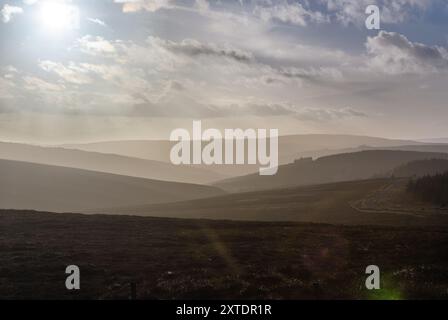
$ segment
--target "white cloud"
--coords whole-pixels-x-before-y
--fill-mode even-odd
[[[107,40],[103,38],[98,36],[94,37],[94,36],[87,35],[77,40],[76,46],[83,52],[92,55],[113,55],[116,51],[114,44]]]
[[[373,69],[387,73],[394,74],[416,73],[417,74],[434,73],[446,70],[448,69],[448,55],[446,49],[438,46],[429,46],[416,42],[412,42],[403,35],[393,32],[381,31],[377,36],[368,38],[366,45],[370,57],[369,64]]]
[[[316,0],[315,2],[324,6],[315,5],[312,1],[306,0],[298,0],[294,1],[282,0],[253,0],[245,2],[239,0],[241,8],[246,8],[253,7],[252,14],[257,17],[265,21],[275,21],[300,26],[306,26],[311,23],[339,22],[345,25],[352,24],[363,26],[366,17],[365,10],[368,5],[376,5],[380,8],[382,21],[386,23],[400,23],[410,19],[424,10],[431,4],[431,0]],[[209,0],[195,0],[190,2],[171,0],[114,0],[114,2],[122,4],[123,12],[135,12],[143,10],[153,12],[163,9],[170,9],[181,8],[190,10],[194,10],[209,17],[216,17],[238,19],[243,18],[248,15],[246,11],[240,12],[236,10],[223,10],[228,3],[217,1],[218,6],[211,7]],[[187,4],[194,3],[193,7]]]
[[[10,22],[14,15],[21,14],[23,13],[23,9],[21,7],[13,6],[6,4],[5,4],[0,12],[1,12],[3,22],[6,23]]]
[[[39,62],[39,67],[45,71],[51,73],[58,75],[62,79],[67,82],[73,84],[87,84],[92,82],[92,79],[86,74],[86,70],[78,67],[75,63],[71,62],[66,66],[63,64],[46,60]]]
[[[295,25],[302,26],[306,26],[310,22],[317,23],[321,23],[328,22],[328,18],[320,12],[316,11],[312,11],[304,8],[302,4],[298,3],[289,4],[286,2],[278,5],[265,6],[261,6],[257,5],[254,10],[254,14],[260,18],[265,21],[278,21]]]
[[[198,11],[204,12],[208,11],[210,9],[210,5],[208,1],[209,0],[197,0],[195,1],[196,7],[200,10]]]
[[[345,25],[352,24],[363,26],[366,18],[365,9],[370,5],[376,5],[380,8],[381,16],[381,21],[385,23],[401,23],[411,18],[415,13],[415,9],[424,10],[430,5],[431,0],[319,0],[325,4],[329,13],[335,20],[340,22]]]
[[[39,1],[40,0],[23,0],[24,3],[28,5],[33,5]]]
[[[88,18],[87,20],[95,24],[97,24],[101,26],[105,27],[107,26],[105,22],[99,19],[95,18]]]
[[[121,3],[123,5],[122,10],[126,13],[130,13],[145,10],[150,12],[154,12],[163,8],[172,8],[174,0],[113,0],[117,3]]]
[[[24,76],[23,80],[25,84],[24,88],[28,90],[47,91],[56,91],[60,92],[65,88],[62,86],[57,84],[51,83],[40,78],[33,76]]]

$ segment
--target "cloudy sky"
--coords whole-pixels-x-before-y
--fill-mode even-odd
[[[53,143],[127,139],[167,139],[172,129],[191,126],[192,120],[202,120],[206,126],[221,128],[279,128],[281,134],[304,133],[344,133],[399,138],[427,138],[448,136],[448,2],[444,0],[143,0],[47,0],[0,0],[0,140],[42,143]],[[365,8],[374,3],[381,9],[381,30],[367,30]]]

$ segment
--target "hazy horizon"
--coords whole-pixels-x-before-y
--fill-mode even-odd
[[[32,139],[26,140],[14,140],[2,139],[0,142],[18,144],[24,144],[48,147],[61,147],[73,145],[94,144],[121,142],[131,142],[148,141],[150,142],[165,141],[169,142],[169,136],[164,138],[151,138],[151,137],[144,139],[131,139],[133,138],[125,139],[96,140],[82,139],[78,140],[44,141],[33,141]],[[443,137],[427,138],[415,138],[387,137],[379,136],[361,135],[353,134],[321,133],[298,133],[296,134],[292,133],[290,134],[280,134],[278,138],[285,137],[291,137],[296,136],[300,137],[311,136],[349,136],[356,137],[375,138],[396,141],[409,141],[424,144],[444,144],[448,143],[448,138]]]

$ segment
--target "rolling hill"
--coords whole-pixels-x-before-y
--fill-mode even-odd
[[[350,221],[360,215],[349,205],[349,201],[361,198],[365,195],[383,186],[387,182],[381,180],[341,183],[281,189],[253,192],[232,194],[205,199],[158,205],[148,205],[113,208],[105,208],[94,213],[136,215],[160,217],[212,219],[225,220],[270,221],[305,221],[310,222],[341,223]],[[361,219],[355,219],[358,224]]]
[[[222,220],[265,221],[291,221],[355,225],[372,225],[417,226],[430,225],[435,226],[448,225],[448,216],[445,212],[426,210],[423,215],[413,213],[413,207],[402,208],[406,213],[397,210],[397,205],[404,203],[411,206],[407,198],[402,200],[408,179],[392,179],[388,178],[336,183],[271,190],[224,195],[210,198],[170,203],[110,208],[95,210],[90,213],[134,215],[158,217],[207,219]],[[421,207],[417,207],[416,213],[420,213]]]
[[[295,186],[328,183],[334,182],[367,179],[377,176],[387,176],[394,168],[412,161],[437,158],[444,159],[448,159],[448,154],[444,153],[434,153],[407,151],[398,151],[377,150],[373,151],[365,151],[353,153],[334,155],[320,158],[316,160],[308,159],[301,159],[289,164],[280,166],[277,174],[273,176],[262,176],[255,174],[234,178],[227,179],[214,184],[229,192],[240,192],[280,188]]]
[[[387,147],[413,145],[418,143],[414,141],[386,139],[366,136],[342,135],[309,134],[307,135],[301,135],[279,136],[279,164],[286,164],[292,162],[296,159],[301,157],[304,152],[312,152],[316,150],[330,151],[330,154],[336,153],[341,153],[336,151],[331,153],[331,150],[336,150],[348,148],[355,148],[362,145],[367,145],[373,147]],[[135,141],[111,141],[83,144],[70,144],[62,146],[68,148],[96,152],[114,154],[145,159],[166,162],[170,162],[169,156],[171,148],[176,143],[164,140],[137,140]],[[209,170],[219,174],[234,177],[258,172],[259,165],[196,165],[192,167]]]
[[[12,160],[75,168],[143,178],[179,182],[205,184],[227,177],[221,174],[204,169],[187,166],[177,166],[167,163],[158,161],[141,159],[118,155],[67,149],[56,147],[44,147],[24,144],[0,142],[0,159]]]
[[[437,144],[424,144],[408,145],[385,147],[375,147],[367,145],[361,145],[357,147],[353,148],[337,149],[324,149],[308,151],[301,152],[297,153],[296,159],[307,157],[318,158],[338,154],[359,152],[362,151],[388,150],[393,151],[408,151],[429,152],[444,153],[448,153],[448,144]]]
[[[426,143],[441,143],[446,144],[448,143],[448,139],[447,137],[443,137],[441,138],[435,138],[423,139],[419,139],[419,141]]]
[[[419,177],[427,175],[433,175],[448,172],[448,159],[431,159],[429,160],[424,160],[414,161],[401,166],[393,170],[393,175],[397,177]]]
[[[426,207],[421,207],[418,203],[414,208],[414,203],[407,198],[405,189],[408,179],[392,179],[388,178],[334,183],[310,186],[232,194],[203,199],[191,200],[174,203],[170,203],[110,208],[91,211],[90,213],[134,215],[157,217],[251,221],[291,221],[355,225],[421,226],[425,225],[432,226],[448,225],[448,214],[444,211],[436,210]]]
[[[2,181],[0,188],[0,208],[9,209],[24,209],[45,210],[59,212],[81,212],[88,209],[99,208],[110,206],[118,206],[179,201],[183,200],[214,196],[224,194],[221,190],[208,186],[161,181],[117,175],[77,169],[6,160],[0,160],[0,174]]]

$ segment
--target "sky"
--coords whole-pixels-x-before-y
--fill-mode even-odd
[[[281,135],[318,133],[351,134],[410,139],[448,137],[448,1],[440,0],[165,0],[0,0],[0,140],[48,144],[113,140],[152,139],[168,139],[171,131],[179,127],[191,130],[192,120],[202,120],[205,128],[278,128]],[[366,7],[373,4],[380,8],[381,30],[369,30],[365,27]]]

